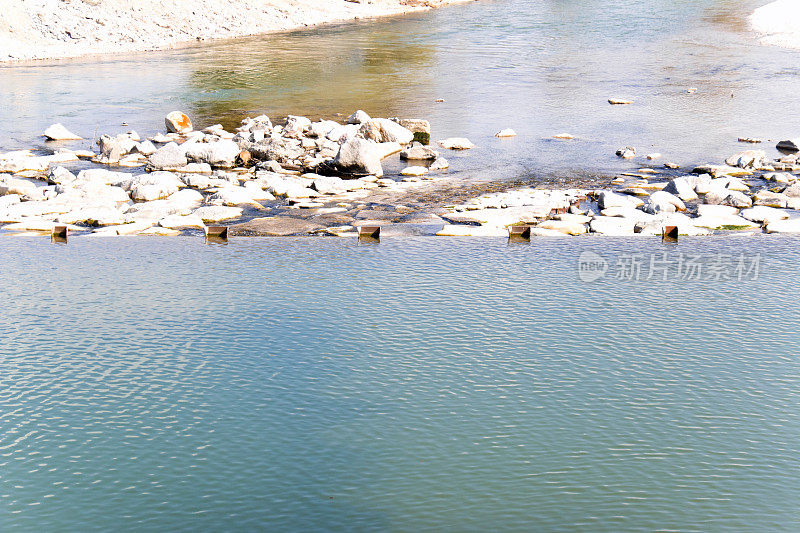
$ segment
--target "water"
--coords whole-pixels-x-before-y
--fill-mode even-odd
[[[677,247],[664,247],[656,238],[544,239],[516,246],[501,239],[386,238],[378,245],[358,245],[355,240],[299,238],[235,239],[225,246],[205,246],[199,238],[71,238],[67,245],[14,237],[0,238],[0,268],[5,280],[0,342],[0,531],[180,530],[345,531],[567,531],[797,531],[800,526],[798,353],[797,238],[765,237],[683,239]],[[576,275],[579,254],[593,250],[613,265],[635,254],[761,256],[757,280],[616,280],[611,275],[589,284]]]
[[[472,180],[527,180],[533,182],[560,177],[573,178],[640,167],[645,160],[621,161],[613,155],[616,149],[631,144],[641,155],[660,151],[666,159],[685,165],[717,161],[750,146],[736,142],[741,136],[763,138],[769,155],[777,155],[774,141],[798,136],[800,80],[796,51],[762,46],[747,28],[747,16],[764,1],[744,0],[582,2],[507,0],[485,0],[409,17],[218,43],[170,52],[0,68],[0,149],[16,149],[40,143],[36,136],[48,125],[59,120],[86,137],[130,129],[119,125],[124,121],[143,135],[163,129],[163,116],[174,108],[186,110],[200,127],[220,122],[231,128],[244,116],[266,113],[276,119],[289,113],[331,118],[361,107],[374,116],[411,116],[431,119],[435,137],[469,136],[479,147],[465,154],[448,154],[455,175]],[[516,139],[498,140],[492,134],[508,126],[520,133]],[[634,106],[609,106],[609,97],[633,98]],[[565,131],[579,137],[567,143],[550,138]]]

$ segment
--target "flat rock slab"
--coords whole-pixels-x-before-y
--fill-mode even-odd
[[[230,227],[231,234],[241,236],[279,236],[302,235],[316,232],[325,228],[325,226],[304,220],[290,217],[282,217],[272,217],[256,218],[244,223],[235,225]]]

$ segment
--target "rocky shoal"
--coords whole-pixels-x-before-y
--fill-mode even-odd
[[[234,133],[217,124],[196,132],[187,116],[177,111],[165,117],[166,132],[143,140],[135,132],[102,136],[93,144],[98,150],[71,150],[64,147],[81,139],[59,123],[48,128],[43,136],[60,147],[47,155],[28,150],[0,154],[0,229],[4,234],[31,235],[51,232],[55,226],[66,226],[71,233],[111,236],[128,235],[176,235],[202,233],[208,225],[227,225],[231,235],[356,235],[360,226],[382,226],[382,234],[418,234],[448,236],[507,236],[510,225],[530,225],[532,236],[601,235],[661,235],[665,226],[677,226],[681,235],[702,235],[730,232],[800,233],[800,186],[796,153],[770,162],[763,150],[747,150],[728,158],[724,164],[704,164],[684,173],[668,163],[660,168],[647,167],[602,181],[592,188],[552,189],[529,187],[477,195],[459,203],[452,202],[466,186],[447,174],[448,163],[430,143],[430,125],[426,120],[373,118],[358,110],[343,123],[291,115],[276,125],[266,116],[244,119]],[[470,150],[474,145],[466,138],[438,140],[439,150]],[[401,163],[401,171],[384,174],[385,162]],[[635,157],[635,150],[627,146],[617,154],[627,159]],[[778,147],[790,151],[798,147],[784,140]]]

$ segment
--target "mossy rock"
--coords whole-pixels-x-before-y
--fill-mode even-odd
[[[413,140],[420,143],[424,145],[429,145],[430,143],[430,133],[424,132],[414,132],[414,135]]]

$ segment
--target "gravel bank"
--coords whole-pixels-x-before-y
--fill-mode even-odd
[[[0,18],[0,62],[63,58],[90,55],[165,49],[203,40],[229,38],[295,29],[323,24],[414,12],[466,1],[457,0],[284,0],[0,0],[0,8],[4,16]]]

